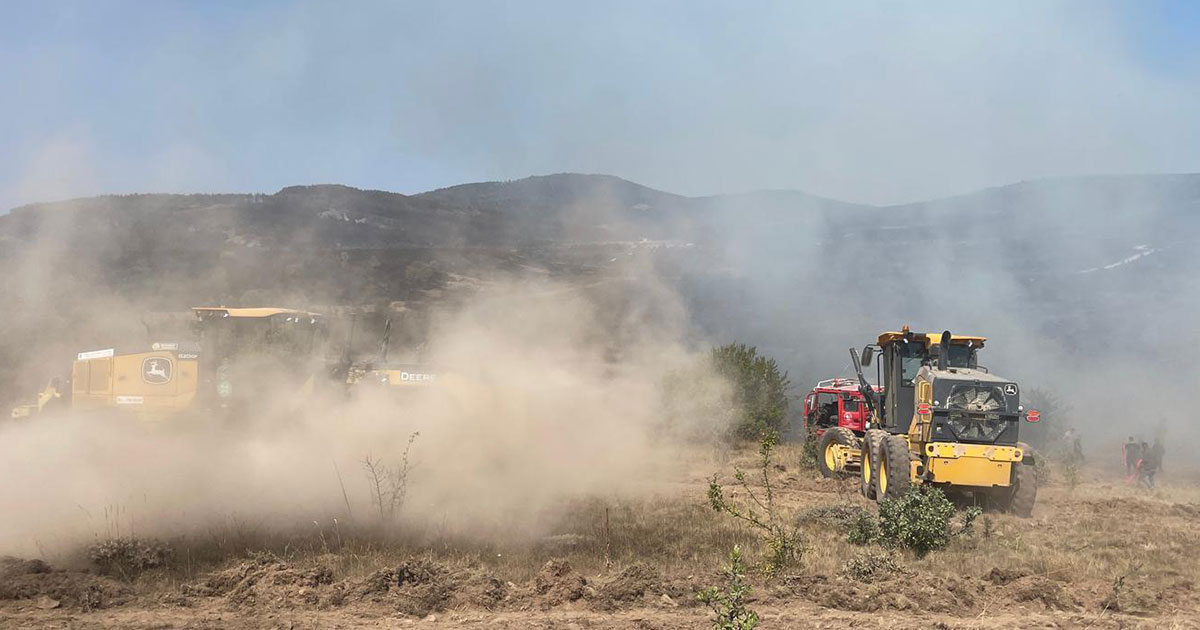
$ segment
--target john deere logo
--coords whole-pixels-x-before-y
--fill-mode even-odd
[[[145,382],[151,384],[164,384],[169,382],[172,377],[172,363],[170,359],[162,357],[151,357],[144,359],[142,366],[142,377]]]

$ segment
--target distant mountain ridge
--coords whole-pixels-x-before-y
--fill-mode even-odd
[[[235,246],[277,246],[346,249],[405,247],[527,247],[535,244],[594,243],[645,239],[720,242],[732,234],[770,240],[789,235],[799,241],[833,243],[850,237],[868,243],[925,241],[942,231],[1007,243],[1014,249],[1051,232],[1087,245],[1053,248],[1057,254],[1039,253],[1050,264],[1104,269],[1107,260],[1136,246],[1191,242],[1200,231],[1200,174],[1076,177],[1024,182],[926,202],[879,207],[841,202],[786,189],[688,198],[611,176],[563,173],[503,182],[470,183],[411,195],[332,184],[286,187],[273,194],[146,194],[96,197],[25,205],[0,218],[0,242],[15,246],[50,229],[69,240],[84,234],[93,245],[102,239],[120,248],[137,244],[121,242],[154,233],[158,241],[183,250]]]
[[[926,202],[877,207],[822,198],[797,191],[765,191],[698,197],[672,194],[612,176],[563,173],[502,182],[471,183],[410,195],[331,184],[287,187],[273,194],[124,195],[25,205],[0,218],[0,289],[19,296],[33,277],[43,278],[50,303],[64,303],[84,288],[168,308],[199,301],[218,303],[276,302],[300,305],[437,301],[482,282],[491,274],[541,273],[583,284],[644,273],[646,260],[682,293],[691,313],[713,336],[800,348],[813,327],[871,329],[908,322],[980,328],[997,313],[1057,338],[1066,348],[1081,348],[1117,331],[1139,330],[1136,342],[1156,347],[1174,343],[1167,331],[1200,300],[1193,287],[1200,268],[1200,174],[1075,177],[1023,182]]]

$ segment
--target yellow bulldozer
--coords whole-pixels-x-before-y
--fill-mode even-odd
[[[978,352],[987,340],[981,336],[916,333],[905,326],[901,331],[881,333],[874,344],[850,352],[861,392],[870,410],[870,420],[862,439],[828,443],[831,463],[859,460],[860,491],[867,497],[881,501],[902,496],[912,484],[931,484],[943,488],[951,498],[977,503],[992,509],[1029,517],[1037,496],[1034,455],[1028,445],[1018,441],[1021,422],[1039,422],[1039,413],[1021,406],[1019,384],[993,374],[978,364]],[[877,353],[877,381],[882,387],[871,387],[863,373],[863,366],[869,366]]]

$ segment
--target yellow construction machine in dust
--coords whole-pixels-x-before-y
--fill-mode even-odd
[[[13,419],[26,418],[61,405],[76,410],[122,409],[148,420],[158,420],[186,410],[232,415],[250,412],[273,393],[285,392],[288,400],[303,401],[318,388],[328,388],[336,394],[345,394],[366,386],[380,386],[384,392],[407,393],[435,383],[439,373],[425,364],[390,362],[387,351],[390,321],[386,324],[379,357],[359,362],[352,357],[356,319],[351,320],[345,349],[340,353],[330,352],[328,319],[322,314],[300,310],[270,307],[193,307],[192,333],[187,340],[153,342],[137,347],[109,347],[77,353],[68,379],[53,378],[33,403],[13,408]]]
[[[151,420],[189,409],[214,410],[235,408],[250,404],[270,385],[282,385],[298,393],[313,389],[324,365],[324,343],[327,333],[325,318],[320,314],[284,308],[251,308],[193,307],[195,318],[190,339],[156,341],[140,347],[111,347],[80,352],[74,360],[67,384],[56,378],[38,395],[37,403],[13,408],[11,416],[16,419],[32,416],[56,404],[78,411],[116,408],[132,411]]]
[[[1026,411],[1021,404],[1019,384],[992,374],[978,364],[977,354],[987,340],[983,337],[961,335],[913,333],[906,325],[900,332],[886,332],[860,353],[850,350],[862,393],[871,409],[871,421],[856,448],[846,445],[843,461],[861,457],[860,488],[864,496],[882,501],[903,496],[912,484],[931,484],[942,488],[954,500],[979,504],[990,509],[1030,516],[1036,499],[1037,483],[1034,473],[1034,455],[1026,444],[1018,441],[1021,421],[1036,422],[1041,418],[1037,411]],[[861,367],[870,365],[876,352],[879,356],[877,368],[878,389],[869,385]]]
[[[367,386],[377,386],[397,395],[404,395],[414,389],[434,385],[440,378],[447,376],[439,370],[426,364],[394,361],[389,355],[391,328],[391,318],[385,321],[382,338],[377,356],[361,361],[351,361],[349,357],[350,349],[353,345],[354,323],[351,324],[350,338],[347,344],[347,356],[343,363],[347,366],[346,383],[351,389]]]

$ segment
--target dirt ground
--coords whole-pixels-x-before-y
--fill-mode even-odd
[[[571,507],[558,520],[559,533],[535,544],[509,549],[428,544],[387,546],[369,542],[290,544],[281,551],[268,543],[207,561],[176,562],[129,579],[101,576],[94,569],[60,570],[37,560],[0,560],[0,628],[144,629],[289,628],[709,628],[711,613],[695,599],[698,589],[719,583],[723,558],[733,544],[743,544],[752,563],[762,552],[756,535],[705,506],[706,466],[698,466],[650,499],[627,502],[588,501]],[[1031,519],[985,513],[969,535],[957,537],[947,549],[919,558],[907,552],[849,545],[845,531],[846,515],[873,507],[854,492],[855,480],[825,480],[797,465],[799,450],[782,448],[770,473],[783,514],[799,522],[806,549],[801,565],[772,579],[753,572],[751,608],[760,613],[763,628],[1200,628],[1200,603],[1195,586],[1200,573],[1200,489],[1192,478],[1167,474],[1154,492],[1129,487],[1116,470],[1086,465],[1073,485],[1052,470]],[[891,561],[869,574],[848,571],[847,561],[884,557]],[[755,454],[748,449],[721,465],[726,481],[734,463],[752,470]]]

